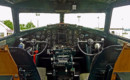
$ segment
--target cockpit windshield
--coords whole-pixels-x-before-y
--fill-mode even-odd
[[[86,27],[93,28],[99,30],[104,30],[105,18],[105,13],[81,13],[73,14],[75,13],[71,14],[73,13],[69,14],[65,14],[65,23],[67,23],[79,25]]]
[[[46,26],[50,24],[56,24],[60,22],[59,14],[55,14],[45,13],[20,13],[19,16],[20,26],[20,30],[26,30],[34,28]]]
[[[22,30],[31,29],[33,28],[46,26],[51,24],[55,24],[60,23],[60,14],[56,14],[44,13],[20,13],[19,17],[20,21],[20,29]],[[91,28],[99,30],[104,30],[105,18],[105,13],[80,13],[74,14],[70,13],[72,14],[64,14],[64,23],[74,24],[82,26]],[[29,24],[33,26],[28,26]]]

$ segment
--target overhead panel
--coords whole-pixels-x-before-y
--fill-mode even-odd
[[[50,0],[50,1],[52,4],[55,11],[56,12],[64,12],[62,13],[66,12],[70,12],[72,10],[72,6],[77,3],[77,0]]]

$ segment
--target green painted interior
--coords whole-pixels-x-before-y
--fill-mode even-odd
[[[12,8],[13,15],[14,27],[15,25],[14,30],[15,30],[13,35],[8,36],[4,38],[0,39],[0,41],[6,40],[6,42],[10,47],[14,46],[18,46],[15,44],[19,44],[17,42],[19,39],[20,38],[27,35],[30,35],[37,32],[45,30],[55,30],[59,27],[57,27],[59,24],[50,25],[39,28],[28,30],[20,32],[19,25],[19,18],[18,14],[21,12],[35,12],[52,13],[62,13],[60,14],[67,13],[95,13],[102,12],[106,13],[106,15],[105,26],[104,31],[101,31],[84,27],[83,26],[79,26],[70,24],[66,24],[68,29],[73,30],[75,30],[81,28],[82,32],[87,33],[89,33],[90,36],[88,37],[97,37],[97,36],[101,38],[101,37],[105,38],[105,46],[120,44],[124,43],[122,42],[118,42],[119,40],[127,42],[130,42],[130,40],[128,39],[113,35],[109,33],[110,23],[111,21],[112,11],[114,7],[126,5],[130,4],[130,1],[128,0],[93,0],[0,0],[0,5],[8,6]],[[73,4],[76,4],[77,6],[77,10],[72,10],[72,8],[71,8]],[[61,17],[61,22],[64,22],[63,18],[63,14]],[[100,57],[99,61],[101,59]],[[110,51],[109,49],[108,51]]]

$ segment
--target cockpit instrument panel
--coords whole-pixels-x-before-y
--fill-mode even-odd
[[[58,49],[59,48],[62,46],[67,48],[71,48],[75,49],[77,45],[77,39],[83,40],[83,41],[88,39],[90,38],[94,40],[98,40],[97,41],[101,39],[103,37],[97,36],[96,36],[97,34],[94,35],[94,33],[92,33],[91,29],[84,29],[83,27],[75,25],[65,24],[57,24],[53,25],[49,25],[46,27],[44,27],[40,29],[37,31],[31,32],[33,33],[29,32],[31,33],[22,37],[23,38],[28,38],[29,40],[34,39],[41,41],[45,40],[44,41],[47,39],[48,41],[48,46],[50,49],[54,48],[54,47]]]

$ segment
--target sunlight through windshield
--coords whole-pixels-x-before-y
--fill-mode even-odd
[[[80,13],[78,14],[65,14],[65,23],[75,24],[80,25],[86,27],[92,28],[100,30],[103,30],[105,22],[105,13],[81,13],[83,14]]]
[[[56,24],[60,22],[59,20],[60,18],[59,19],[59,14],[55,14],[43,13],[20,13],[19,17],[20,19],[20,29],[23,30],[34,28],[41,27],[51,24]],[[32,25],[33,26],[28,26],[28,25]]]
[[[110,29],[110,33],[123,37],[128,38],[130,39],[130,21],[129,23],[130,19],[130,4],[129,6],[125,6],[119,7],[113,9],[113,13],[111,23]]]

